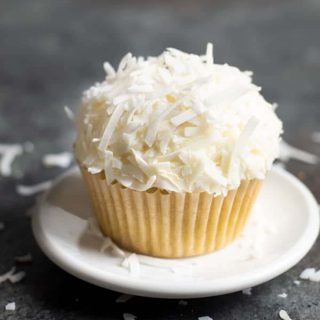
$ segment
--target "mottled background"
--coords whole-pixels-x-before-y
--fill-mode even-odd
[[[311,141],[311,133],[320,130],[320,0],[265,1],[242,0],[214,1],[122,1],[0,0],[0,143],[21,143],[32,140],[36,151],[18,158],[14,164],[14,177],[0,178],[0,221],[5,222],[5,229],[0,232],[0,274],[8,270],[14,263],[14,256],[31,252],[34,258],[33,264],[19,267],[28,274],[20,284],[0,284],[0,319],[122,319],[122,312],[135,313],[139,319],[193,319],[205,315],[221,320],[277,319],[279,310],[286,309],[293,319],[319,320],[320,316],[320,283],[302,282],[299,287],[292,283],[306,266],[320,267],[319,241],[306,258],[290,271],[270,282],[253,289],[252,297],[237,293],[219,297],[190,300],[187,306],[181,306],[174,300],[135,298],[123,305],[114,303],[117,293],[98,288],[79,280],[59,269],[41,253],[32,236],[29,218],[24,214],[35,198],[23,198],[15,193],[16,183],[32,184],[55,177],[61,170],[44,168],[40,161],[44,154],[70,150],[74,136],[71,124],[65,116],[62,106],[67,105],[76,110],[82,90],[104,76],[102,64],[106,59],[115,65],[128,50],[137,55],[157,55],[168,45],[196,53],[203,53],[208,40],[215,43],[215,60],[220,63],[228,62],[243,69],[254,70],[254,81],[261,86],[267,99],[279,104],[278,113],[284,122],[286,140],[296,146],[320,155],[320,144]],[[320,166],[291,161],[286,168],[302,179],[320,200]],[[18,305],[15,312],[4,311],[4,305],[13,300]],[[288,292],[288,299],[277,298],[277,293]]]

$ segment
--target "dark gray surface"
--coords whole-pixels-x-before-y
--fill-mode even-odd
[[[135,298],[123,305],[113,303],[118,293],[101,289],[77,279],[61,270],[52,263],[41,253],[32,236],[29,219],[24,214],[27,208],[34,202],[34,198],[24,198],[15,194],[15,184],[20,183],[36,183],[55,176],[62,170],[42,168],[40,159],[43,154],[71,149],[74,135],[70,124],[63,112],[64,104],[76,109],[81,91],[93,82],[103,78],[102,62],[106,60],[116,64],[127,51],[143,55],[159,54],[167,45],[197,53],[204,52],[207,40],[215,43],[215,58],[219,63],[227,62],[255,72],[255,82],[263,87],[263,92],[268,99],[279,103],[278,113],[285,123],[285,139],[293,144],[320,155],[320,145],[311,142],[310,134],[320,128],[320,1],[238,1],[214,2],[204,1],[199,4],[194,1],[152,1],[122,2],[98,1],[0,0],[0,142],[23,142],[28,140],[35,143],[35,152],[19,158],[14,165],[15,177],[9,178],[0,177],[0,219],[7,227],[0,233],[0,274],[8,270],[14,263],[14,256],[31,252],[34,258],[32,265],[17,266],[19,270],[25,270],[28,276],[20,283],[14,285],[7,283],[0,285],[0,319],[121,319],[123,311],[133,313],[140,319],[194,319],[206,315],[223,320],[278,319],[279,309],[286,309],[293,319],[320,320],[320,283],[302,282],[298,288],[293,282],[304,268],[309,266],[320,267],[320,241],[296,267],[274,280],[254,288],[252,296],[247,296],[237,293],[219,297],[190,300],[187,306],[179,306],[177,300]],[[290,162],[287,169],[304,179],[309,188],[320,198],[320,167]],[[4,312],[4,304],[15,300],[18,309],[14,312]],[[288,299],[281,299],[276,296],[287,291]]]

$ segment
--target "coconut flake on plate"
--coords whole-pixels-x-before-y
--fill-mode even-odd
[[[46,181],[33,185],[18,185],[16,186],[16,190],[19,195],[26,196],[31,196],[38,193],[45,191],[51,187],[52,183],[51,181]]]
[[[276,295],[280,298],[287,298],[288,294],[287,296],[287,293],[283,292],[283,293]]]
[[[19,144],[0,144],[0,153],[1,157],[0,164],[0,175],[2,175],[6,177],[10,176],[12,173],[12,165],[16,157],[22,154],[23,152],[23,147]]]
[[[54,166],[58,167],[65,168],[69,167],[72,161],[73,157],[71,153],[69,152],[60,152],[62,153],[52,154],[48,154],[44,155],[42,159],[42,163],[47,167],[54,167]]]

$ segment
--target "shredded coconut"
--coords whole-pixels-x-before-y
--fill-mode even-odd
[[[17,185],[16,189],[17,193],[23,196],[31,196],[37,193],[42,192],[48,189],[52,184],[52,182],[50,181],[46,181],[41,183],[33,185]]]
[[[247,288],[243,290],[242,289],[242,293],[245,295],[247,295],[251,296],[252,294],[252,288]]]
[[[280,319],[285,320],[292,320],[288,314],[285,310],[280,310],[279,315]]]
[[[276,295],[280,298],[287,298],[288,294],[287,296],[287,293],[283,293]]]
[[[21,145],[17,144],[0,144],[0,153],[1,157],[0,166],[0,175],[6,176],[10,176],[12,172],[12,164],[16,157],[22,154],[23,153],[23,149]]]
[[[22,271],[15,273],[16,269],[15,267],[12,267],[9,271],[2,275],[0,275],[0,284],[6,282],[4,281],[9,281],[12,283],[16,283],[22,280],[25,276],[25,272],[23,271]]]
[[[21,281],[26,275],[27,274],[23,271],[19,271],[21,272],[16,272],[18,273],[8,275],[8,279],[12,284],[13,282],[13,284]]]
[[[14,311],[16,310],[16,306],[15,302],[11,302],[5,305],[5,310],[8,311]]]
[[[72,161],[73,157],[71,153],[69,152],[64,152],[60,153],[54,154],[49,154],[45,155],[42,159],[43,164],[47,167],[51,167],[55,166],[63,168],[65,168],[69,167]]]
[[[134,315],[129,313],[124,313],[123,315],[123,319],[126,320],[136,320],[137,318],[138,317]]]
[[[310,164],[316,164],[319,162],[319,158],[315,155],[305,151],[297,148],[290,145],[284,141],[281,141],[280,146],[280,160],[284,161],[285,162],[291,159],[293,159],[301,161]]]
[[[27,263],[32,262],[32,257],[31,253],[27,253],[27,254],[21,256],[17,256],[14,258],[16,262],[21,263]]]
[[[282,131],[282,124],[275,114],[273,105],[264,100],[259,92],[260,88],[253,85],[250,72],[242,72],[233,66],[215,64],[213,57],[213,45],[208,43],[205,55],[201,56],[185,53],[177,49],[169,48],[158,57],[138,58],[128,54],[122,59],[117,69],[105,62],[106,80],[96,84],[84,93],[82,107],[76,121],[78,135],[75,147],[76,157],[92,174],[104,171],[108,184],[115,180],[131,189],[142,191],[152,187],[173,191],[193,192],[202,191],[219,195],[237,187],[241,180],[264,177],[279,152],[279,136]],[[229,170],[230,158],[233,169]],[[170,159],[170,166],[165,164]]]
[[[65,112],[67,117],[73,122],[74,122],[75,118],[73,111],[67,106],[65,106],[64,109]]]
[[[320,268],[318,271],[314,268],[307,268],[300,274],[300,278],[305,280],[309,280],[313,282],[320,282]]]
[[[297,280],[294,280],[293,283],[298,286],[301,284],[301,281]]]
[[[131,296],[133,295],[123,294],[121,295],[117,298],[115,302],[118,303],[125,303],[133,298],[133,296]]]

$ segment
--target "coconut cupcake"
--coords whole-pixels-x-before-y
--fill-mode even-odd
[[[279,151],[279,143],[282,125],[274,111],[274,107],[263,98],[258,87],[252,83],[251,72],[241,72],[238,68],[213,63],[212,44],[208,44],[206,54],[202,56],[186,53],[170,48],[157,57],[134,57],[129,53],[121,61],[116,71],[108,62],[104,64],[107,79],[96,84],[84,93],[81,109],[77,119],[77,139],[75,145],[75,153],[90,196],[97,220],[103,233],[124,249],[147,255],[163,257],[184,257],[205,254],[224,247],[238,236],[244,227],[261,185]]]

